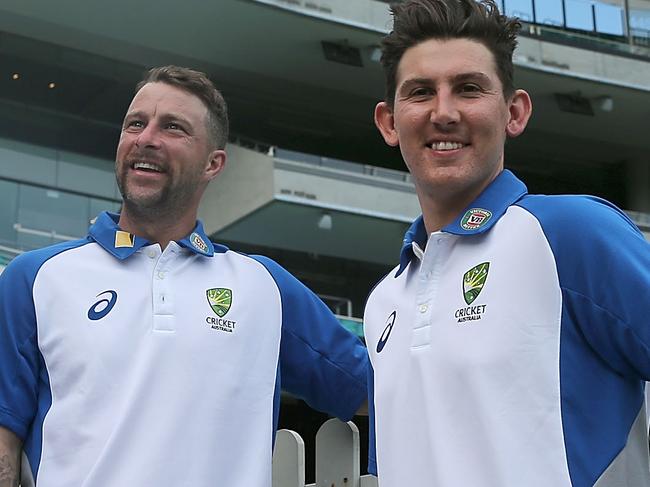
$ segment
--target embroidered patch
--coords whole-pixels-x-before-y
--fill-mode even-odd
[[[134,235],[124,231],[118,230],[115,235],[115,239],[114,248],[133,248],[134,246],[135,237]]]
[[[232,292],[230,289],[222,288],[213,288],[207,290],[206,293],[207,299],[213,311],[220,317],[224,317],[229,310],[232,304]]]
[[[488,262],[484,262],[474,267],[466,272],[463,277],[463,289],[465,302],[469,305],[478,297],[484,286],[488,275],[490,263]]]
[[[464,215],[461,221],[461,227],[466,230],[475,230],[485,225],[492,217],[492,213],[488,210],[478,208],[474,208],[467,211]]]
[[[208,253],[208,245],[198,233],[194,232],[190,236],[189,240],[192,246],[193,246],[198,250],[203,253]]]

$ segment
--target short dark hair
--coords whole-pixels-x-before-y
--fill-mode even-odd
[[[135,93],[137,94],[146,84],[156,82],[164,83],[181,89],[196,96],[204,103],[208,110],[208,129],[216,148],[223,149],[228,139],[229,125],[227,109],[227,105],[222,95],[206,75],[202,72],[178,66],[169,65],[150,69],[136,86]]]
[[[381,45],[382,51],[381,61],[386,79],[386,100],[392,107],[394,103],[398,65],[405,51],[411,47],[430,39],[442,39],[467,38],[484,44],[493,54],[498,75],[503,86],[504,95],[509,98],[515,91],[514,84],[512,56],[517,44],[517,35],[521,27],[519,19],[505,16],[500,14],[497,6],[493,0],[406,0],[399,3],[391,4],[390,8],[393,16],[393,30],[383,38]]]

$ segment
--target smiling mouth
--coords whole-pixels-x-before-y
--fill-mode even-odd
[[[469,144],[465,144],[458,142],[440,141],[438,142],[434,142],[427,144],[427,147],[435,151],[449,151],[461,149],[467,146]]]
[[[165,172],[162,167],[154,163],[141,161],[136,161],[131,164],[131,169],[147,172],[157,173],[161,173]]]

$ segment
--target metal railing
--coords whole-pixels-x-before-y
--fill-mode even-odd
[[[559,31],[556,37],[572,40],[587,38],[594,42],[594,50],[600,47],[611,48],[621,53],[650,57],[650,29],[650,0],[645,8],[637,3],[632,9],[629,0],[619,0],[618,4],[596,0],[496,0],[501,12],[511,17],[517,17],[526,24],[548,28],[550,32]],[[402,0],[378,0],[385,3],[398,3]]]

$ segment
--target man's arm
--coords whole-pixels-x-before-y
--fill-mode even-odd
[[[18,487],[20,478],[20,459],[22,448],[22,442],[18,436],[6,428],[0,427],[0,487]]]
[[[282,335],[280,347],[280,381],[283,389],[303,399],[313,408],[344,420],[350,420],[367,398],[368,353],[360,340],[345,329],[321,300],[294,277],[272,260],[261,256],[251,256],[266,268],[275,280],[281,295],[282,315]]]

